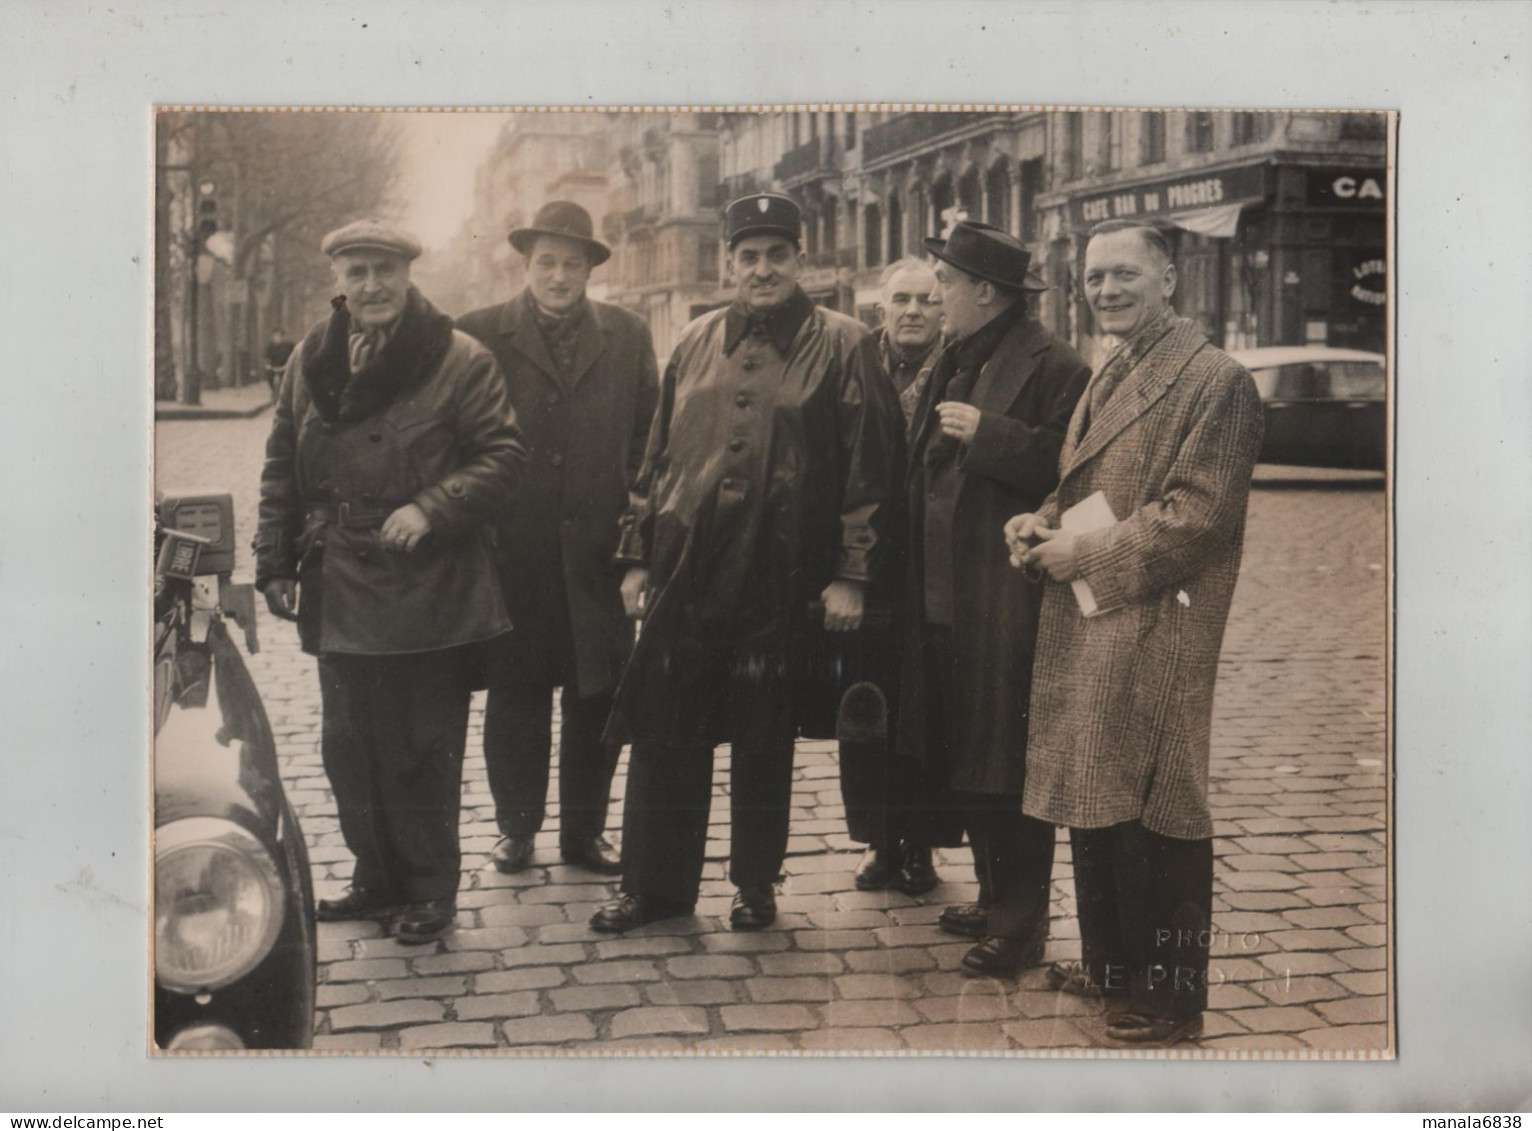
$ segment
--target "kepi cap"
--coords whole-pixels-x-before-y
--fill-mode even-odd
[[[347,251],[370,250],[392,253],[408,261],[417,258],[422,252],[422,246],[416,238],[402,229],[377,219],[368,218],[355,221],[327,234],[321,242],[321,252],[332,257]]]
[[[751,236],[767,234],[782,235],[797,244],[801,242],[802,214],[798,204],[790,197],[780,193],[766,192],[741,197],[728,204],[725,213],[725,243],[731,249],[738,240]]]
[[[974,276],[1002,286],[1034,292],[1046,291],[1050,288],[1030,267],[1030,253],[1022,243],[1007,232],[979,221],[962,221],[954,226],[949,239],[927,238],[924,242],[926,248],[933,256]]]
[[[524,255],[529,255],[537,237],[541,235],[555,236],[574,240],[585,246],[592,266],[599,265],[611,257],[611,248],[593,237],[594,226],[589,212],[577,203],[570,201],[549,201],[538,210],[531,226],[512,230],[507,237],[513,248]]]

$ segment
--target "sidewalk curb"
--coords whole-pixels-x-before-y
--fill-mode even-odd
[[[163,402],[156,402],[154,416],[155,421],[210,420],[246,419],[260,415],[273,406],[275,400],[268,400],[256,407],[245,409],[224,409],[185,405]]]

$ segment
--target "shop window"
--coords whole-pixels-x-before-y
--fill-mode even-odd
[[[974,167],[969,169],[960,180],[958,188],[958,207],[971,219],[978,219],[982,212],[980,196],[980,179],[978,169]]]
[[[1151,165],[1166,161],[1166,135],[1165,114],[1161,112],[1148,112],[1141,115],[1140,150],[1140,165]]]
[[[698,198],[698,208],[703,209],[715,208],[720,202],[718,198],[720,185],[719,156],[715,153],[702,153],[697,158]]]
[[[1009,214],[1010,200],[1010,183],[1006,164],[1002,162],[995,165],[987,174],[986,181],[984,218],[987,223],[1006,231],[1011,231],[1011,223]]]
[[[867,266],[875,266],[882,263],[882,211],[877,203],[870,203],[862,209],[863,244]]]
[[[1069,111],[1064,114],[1063,168],[1065,180],[1075,180],[1083,175],[1083,113],[1079,111]]]
[[[1236,112],[1232,116],[1233,145],[1242,145],[1251,144],[1266,140],[1271,134],[1271,116],[1265,113],[1251,112]]]
[[[717,281],[719,277],[717,247],[711,241],[700,238],[697,242],[696,276],[699,281]]]
[[[903,227],[904,219],[902,206],[897,191],[890,195],[888,202],[888,248],[886,262],[893,262],[903,255]]]
[[[1039,238],[1039,218],[1036,206],[1036,199],[1042,187],[1043,169],[1043,158],[1037,158],[1020,162],[1019,199],[1020,239],[1030,242]]]
[[[857,112],[853,111],[844,112],[844,148],[850,150],[856,147]]]
[[[1118,116],[1111,112],[1105,112],[1099,115],[1099,132],[1096,148],[1096,162],[1098,170],[1102,172],[1111,172],[1120,168],[1121,160]]]
[[[1192,112],[1187,114],[1187,148],[1189,152],[1202,153],[1214,151],[1214,115],[1210,112]]]

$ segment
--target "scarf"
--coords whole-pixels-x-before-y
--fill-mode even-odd
[[[349,422],[368,417],[423,383],[440,363],[451,343],[453,320],[437,310],[411,285],[403,313],[388,340],[353,375],[350,362],[351,318],[343,295],[332,298],[332,316],[310,333],[303,344],[302,375],[320,417],[329,424]]]

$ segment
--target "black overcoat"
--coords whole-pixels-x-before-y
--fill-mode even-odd
[[[946,751],[949,787],[957,791],[1019,796],[1023,789],[1030,681],[1042,588],[1009,565],[1002,529],[1011,516],[1036,510],[1057,483],[1059,453],[1073,411],[1091,372],[1071,346],[1056,339],[1035,319],[1021,319],[1012,326],[981,370],[969,401],[981,412],[976,436],[960,449],[957,465],[960,479],[953,515],[954,620],[952,635],[955,700],[950,751],[927,704],[931,693],[921,655],[925,638],[923,536],[925,506],[923,465],[926,448],[940,432],[932,383],[923,390],[913,423],[907,495],[911,534],[907,540],[903,664],[900,701],[899,754],[929,760]]]
[[[497,360],[531,456],[518,491],[496,521],[497,566],[514,630],[491,648],[485,678],[494,683],[498,673],[512,671],[538,682],[558,683],[561,675],[547,670],[556,632],[572,637],[577,693],[583,697],[613,690],[633,642],[632,622],[626,617],[619,592],[623,571],[614,564],[621,519],[642,454],[659,387],[649,327],[635,314],[613,305],[590,301],[568,379],[559,374],[525,292],[507,302],[471,312],[458,320],[458,327],[486,345]]]

